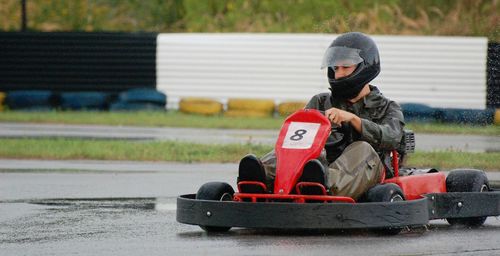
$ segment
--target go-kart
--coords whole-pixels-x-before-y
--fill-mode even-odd
[[[316,110],[300,110],[288,116],[281,129],[275,147],[277,161],[274,185],[271,191],[263,182],[251,181],[239,181],[237,193],[229,184],[222,182],[210,182],[202,185],[196,194],[181,195],[177,199],[176,220],[181,223],[196,225],[209,232],[226,232],[232,227],[281,229],[373,229],[388,234],[398,234],[404,227],[422,226],[427,225],[431,219],[445,219],[451,224],[458,224],[473,227],[482,225],[488,216],[500,216],[500,193],[493,191],[484,172],[479,170],[459,169],[451,171],[448,176],[434,169],[416,169],[406,168],[401,164],[404,157],[415,149],[415,141],[413,133],[406,131],[399,148],[391,153],[391,175],[383,175],[382,182],[368,190],[362,200],[356,201],[350,197],[331,195],[323,184],[312,182],[300,182],[304,165],[311,159],[316,159],[320,154],[332,129],[330,122],[323,114]],[[307,188],[315,188],[316,194],[306,194]],[[249,185],[259,189],[248,189]],[[265,191],[259,193],[245,191]]]

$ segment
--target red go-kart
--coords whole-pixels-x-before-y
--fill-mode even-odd
[[[478,170],[461,169],[452,171],[447,175],[434,169],[405,169],[401,164],[403,158],[415,148],[414,133],[406,132],[399,149],[392,152],[392,177],[387,179],[384,172],[382,182],[369,190],[362,201],[357,202],[350,197],[331,195],[323,184],[312,182],[300,182],[304,165],[310,160],[319,156],[331,131],[331,124],[323,114],[316,110],[299,110],[285,120],[275,146],[277,161],[273,191],[269,191],[265,183],[250,181],[238,181],[238,193],[229,184],[221,182],[209,182],[200,187],[196,194],[181,195],[177,199],[177,222],[198,225],[208,232],[220,232],[227,231],[232,227],[286,229],[374,229],[389,234],[398,234],[403,227],[421,226],[426,225],[431,219],[446,219],[451,224],[460,224],[468,226],[481,226],[485,221],[487,216],[500,216],[500,193],[491,190],[485,172]],[[242,187],[254,186],[269,193],[244,193]],[[322,193],[311,195],[302,192],[311,187]]]

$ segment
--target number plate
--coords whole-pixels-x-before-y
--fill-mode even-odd
[[[319,123],[297,122],[291,122],[289,126],[283,143],[282,148],[293,149],[307,149],[311,147],[314,141],[316,135],[319,129],[320,125]]]

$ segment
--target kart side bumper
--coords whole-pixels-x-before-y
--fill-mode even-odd
[[[259,202],[255,203],[245,202],[196,200],[194,194],[182,195],[177,198],[177,210],[176,217],[178,222],[188,224],[204,226],[225,227],[263,228],[290,229],[347,229],[370,228],[395,228],[409,226],[417,226],[426,225],[431,219],[472,217],[485,216],[500,216],[500,193],[494,192],[486,193],[449,193],[429,194],[421,199],[389,203],[385,202],[377,203],[281,203],[275,202],[271,203]]]
[[[500,216],[500,192],[448,192],[450,193],[429,194],[425,195],[428,199],[429,204],[428,206],[430,219],[459,218],[491,216]]]

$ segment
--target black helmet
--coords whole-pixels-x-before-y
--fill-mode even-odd
[[[350,99],[355,98],[364,86],[374,79],[380,72],[380,60],[378,50],[374,41],[365,34],[357,32],[350,32],[338,36],[330,45],[325,54],[321,68],[328,67],[328,77],[333,97],[337,98]],[[335,75],[334,66],[350,66],[353,65],[358,65],[353,73],[348,76],[337,79],[335,79]]]

